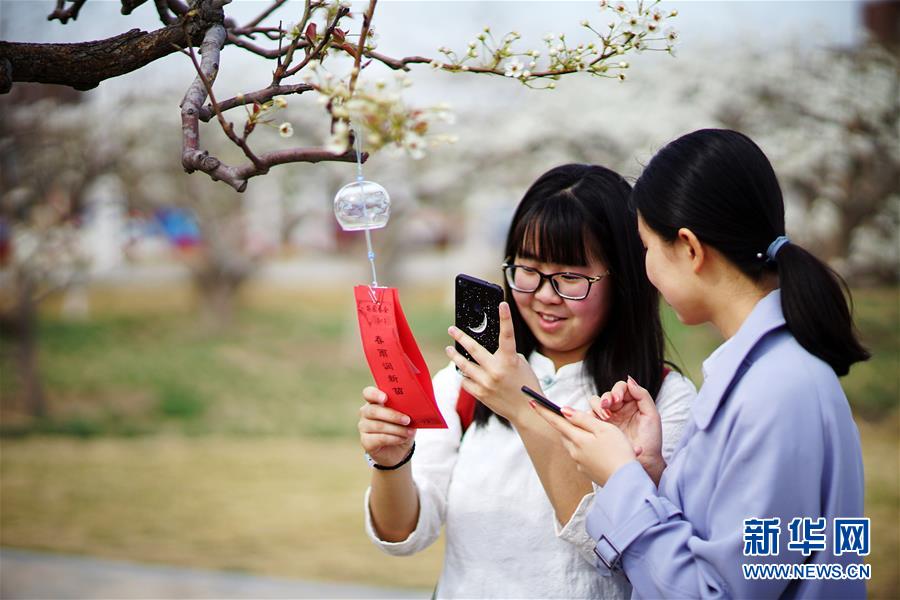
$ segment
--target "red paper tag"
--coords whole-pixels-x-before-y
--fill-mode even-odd
[[[411,420],[410,426],[417,428],[448,428],[436,403],[428,369],[401,308],[396,288],[371,288],[367,286],[355,286],[354,291],[361,336],[366,358],[378,388],[387,394],[388,398],[386,405],[409,416]]]

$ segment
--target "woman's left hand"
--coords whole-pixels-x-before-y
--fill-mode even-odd
[[[462,387],[491,409],[495,413],[514,422],[528,410],[527,398],[520,389],[524,384],[540,392],[540,387],[536,376],[524,356],[516,352],[515,335],[509,305],[505,302],[501,302],[499,309],[500,330],[498,351],[492,354],[477,342],[456,327],[450,327],[448,332],[478,363],[469,361],[452,347],[446,347],[446,353],[456,365],[464,377]]]
[[[561,434],[563,445],[577,465],[579,471],[601,486],[605,484],[611,475],[621,467],[638,457],[624,433],[617,426],[597,419],[593,413],[580,411],[567,407],[562,407],[563,418],[547,409],[531,402],[532,408],[555,429]]]

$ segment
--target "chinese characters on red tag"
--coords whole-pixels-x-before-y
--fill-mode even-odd
[[[401,308],[396,288],[372,288],[362,285],[354,288],[361,337],[366,358],[378,388],[387,394],[388,400],[386,405],[411,417],[410,427],[418,428],[447,428],[436,403],[428,369]]]

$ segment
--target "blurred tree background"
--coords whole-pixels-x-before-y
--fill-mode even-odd
[[[83,93],[60,87],[16,84],[0,104],[0,545],[300,577],[428,588],[437,580],[440,547],[405,561],[382,556],[367,542],[362,529],[362,494],[368,478],[355,430],[361,388],[370,382],[358,336],[350,286],[369,280],[362,237],[339,231],[331,211],[334,192],[356,176],[353,164],[291,164],[254,179],[245,193],[182,171],[179,101],[195,72],[180,54],[159,69],[170,86],[145,87],[136,73]],[[874,357],[842,380],[862,434],[866,464],[867,514],[873,522],[872,597],[900,595],[900,464],[900,295],[900,90],[897,3],[829,4],[856,16],[859,32],[841,36],[815,23],[817,8],[776,2],[759,9],[764,15],[792,17],[796,24],[781,35],[704,34],[708,9],[722,18],[732,10],[721,3],[678,4],[679,56],[637,55],[623,84],[578,77],[562,80],[554,91],[530,91],[505,80],[439,79],[426,68],[410,94],[425,103],[452,101],[458,143],[430,150],[421,160],[379,152],[365,164],[366,177],[384,184],[393,199],[391,224],[373,234],[381,281],[398,287],[413,330],[432,370],[442,367],[452,313],[452,278],[461,271],[498,281],[503,239],[514,207],[529,183],[551,166],[569,162],[598,162],[634,178],[656,149],[681,133],[707,126],[735,127],[754,137],[773,160],[788,202],[788,234],[830,261],[852,284],[858,326]],[[415,51],[432,52],[437,42],[464,46],[467,37],[435,41],[430,20],[453,14],[447,37],[477,34],[486,22],[539,35],[577,23],[568,14],[591,14],[586,4],[485,3],[482,10],[449,3],[385,4],[380,45],[400,55],[402,35]],[[664,308],[671,357],[699,386],[701,361],[720,341],[710,329],[684,327]],[[321,115],[294,101],[283,111],[301,145],[322,144]],[[236,92],[254,89],[246,73],[268,76],[265,63],[241,63],[231,56],[218,81]],[[210,153],[228,157],[235,147],[208,137]],[[5,15],[2,38],[14,35]],[[52,12],[52,1],[31,16]]]

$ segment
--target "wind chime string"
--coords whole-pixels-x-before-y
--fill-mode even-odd
[[[374,297],[375,290],[378,286],[377,275],[375,263],[375,254],[372,243],[371,234],[371,230],[367,226],[365,233],[368,255],[368,259],[370,263],[372,272],[372,283],[370,286],[370,291]],[[355,143],[357,167],[357,182],[360,187],[360,192],[362,192],[362,184],[364,180],[362,165],[362,153],[361,149],[362,141],[362,132],[352,129]],[[368,208],[364,202],[363,208],[368,220]]]

